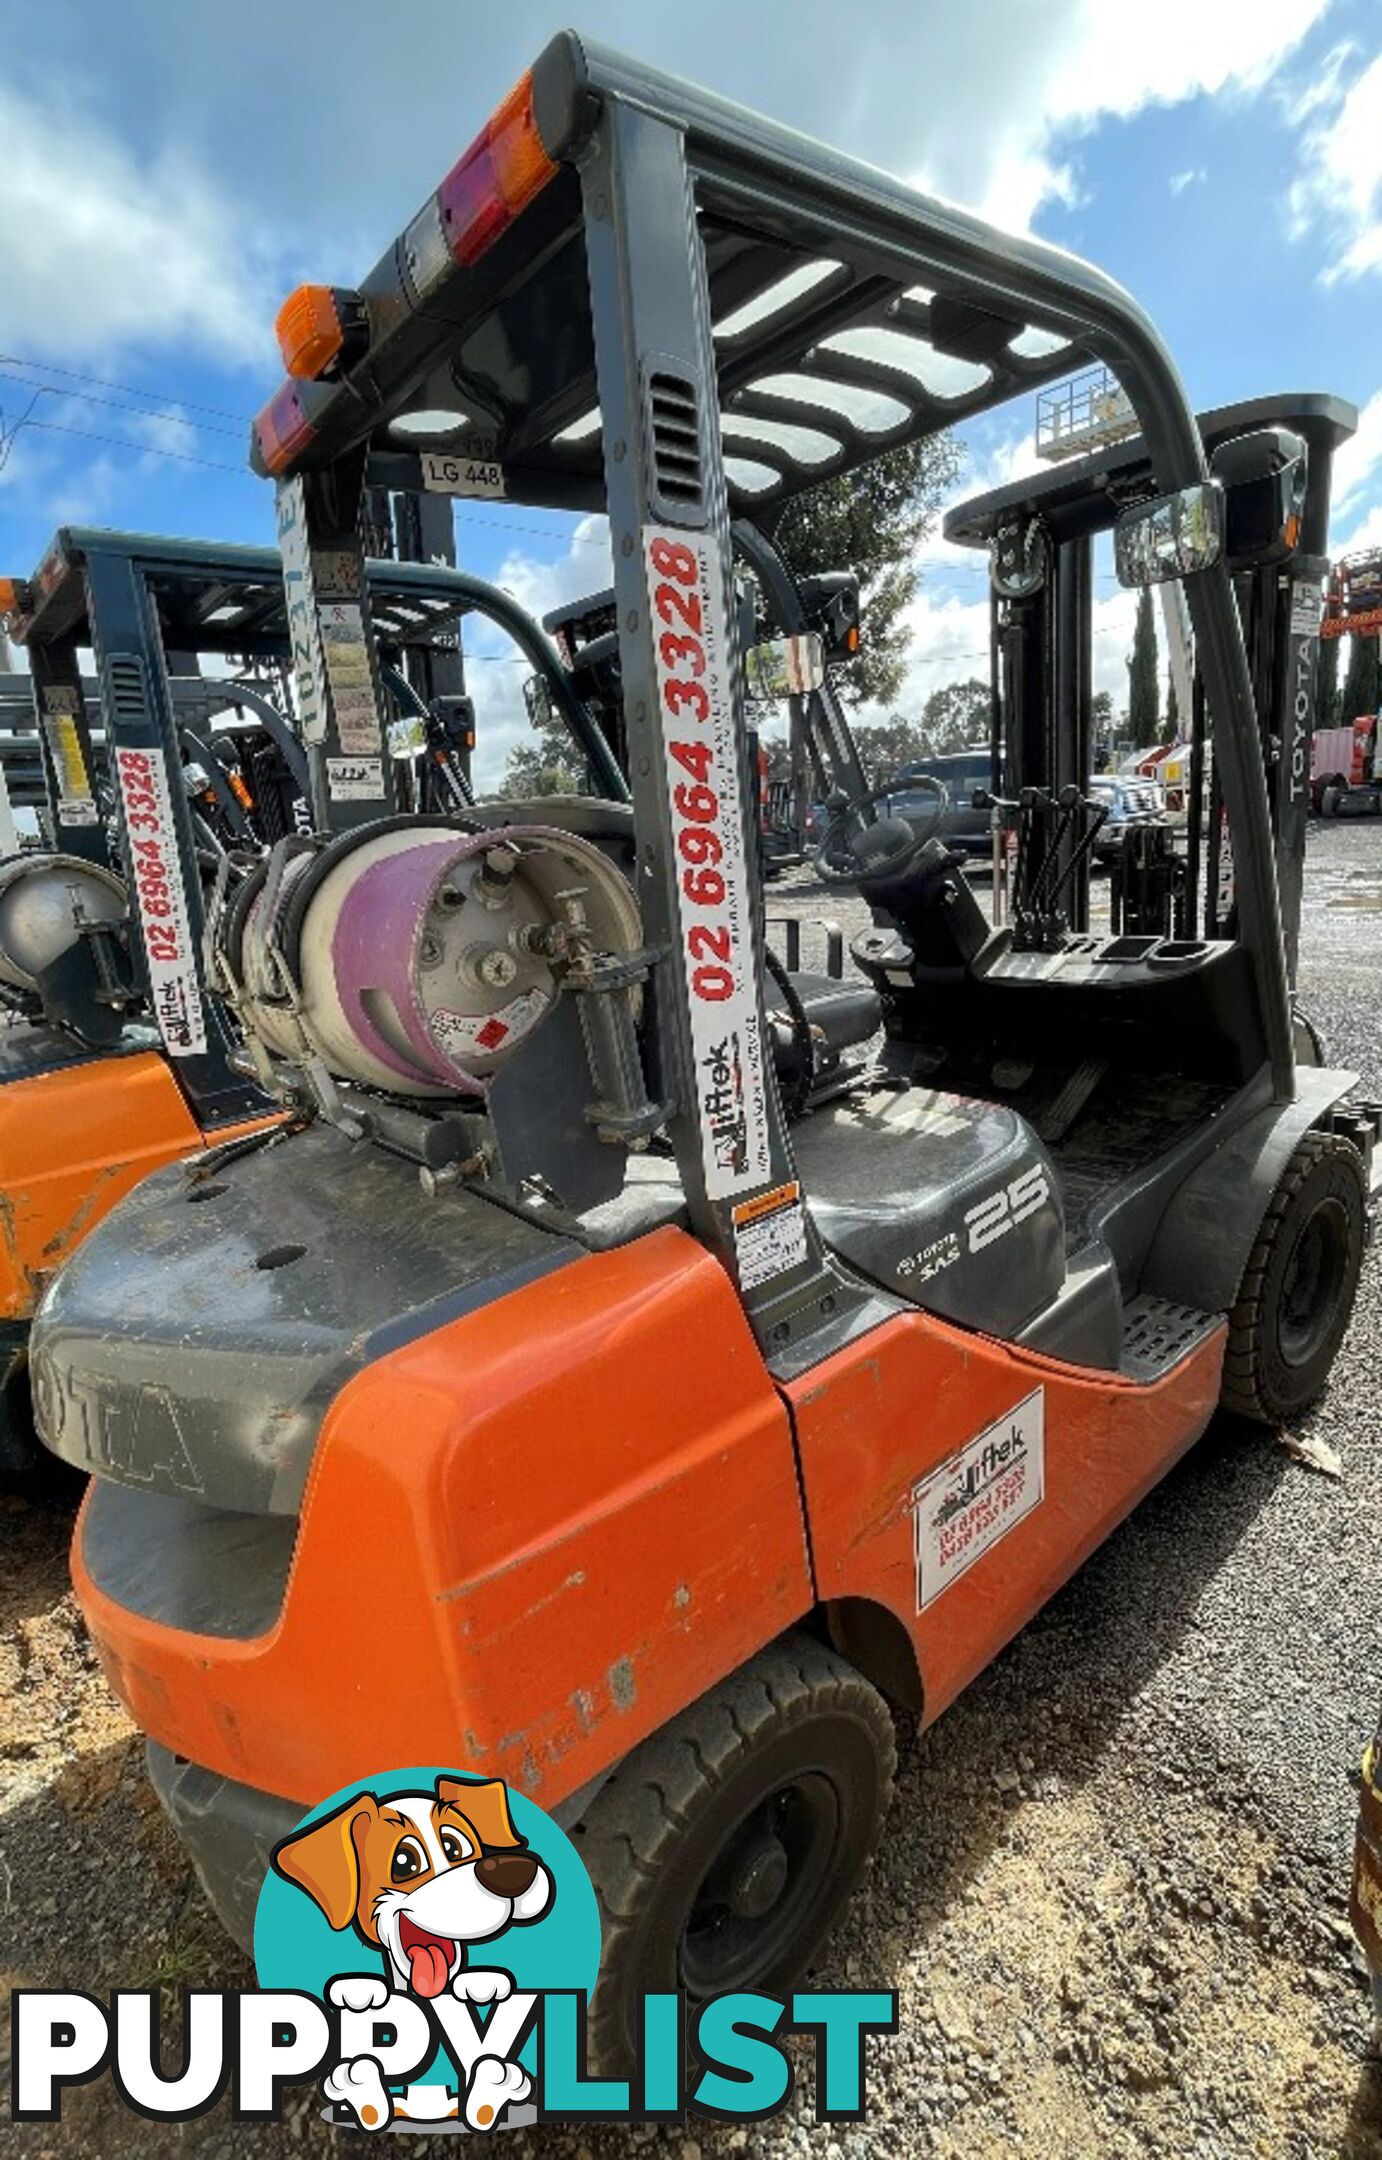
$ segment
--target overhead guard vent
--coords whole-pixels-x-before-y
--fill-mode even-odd
[[[676,522],[699,521],[705,514],[704,479],[699,407],[695,385],[684,376],[661,366],[649,371],[646,380],[646,400],[653,484],[658,511]]]

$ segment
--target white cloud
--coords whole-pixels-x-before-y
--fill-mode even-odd
[[[612,583],[613,575],[607,518],[601,513],[576,518],[570,530],[565,553],[547,563],[516,547],[505,558],[494,580],[538,621],[550,610],[605,589]]]
[[[201,440],[194,426],[180,406],[175,405],[164,409],[148,411],[131,408],[122,417],[124,426],[133,437],[148,444],[155,451],[178,456],[202,455]]]
[[[1320,282],[1329,285],[1382,271],[1382,53],[1344,86],[1343,76],[1354,49],[1342,46],[1332,54],[1310,107],[1301,145],[1301,168],[1287,195],[1292,235],[1314,234],[1321,254]]]
[[[1336,451],[1333,468],[1332,507],[1335,514],[1346,513],[1374,476],[1382,465],[1382,388],[1378,389],[1360,409],[1357,432]]]
[[[987,680],[989,673],[989,606],[982,586],[974,599],[938,595],[924,585],[906,612],[911,639],[907,676],[900,692],[889,709],[915,716],[935,689],[974,677]],[[1094,601],[1092,626],[1093,688],[1110,692],[1116,712],[1127,704],[1127,657],[1131,648],[1137,595],[1119,590]],[[882,712],[861,714],[862,724],[886,717]]]
[[[1202,184],[1207,178],[1206,168],[1202,167],[1191,167],[1169,176],[1168,184],[1171,194],[1178,196],[1193,184]]]
[[[230,207],[187,162],[166,155],[143,162],[93,115],[55,91],[45,100],[21,95],[13,82],[0,84],[0,139],[4,144],[5,215],[0,222],[0,289],[4,296],[4,341],[26,356],[104,358],[113,349],[181,345],[267,370],[272,364],[271,318],[278,285],[259,253],[238,234]]]
[[[1382,544],[1382,389],[1378,390],[1361,406],[1357,433],[1340,447],[1334,458],[1331,510],[1330,553],[1335,556],[1364,547]]]
[[[999,0],[993,5],[931,16],[928,37],[943,64],[928,70],[946,91],[926,112],[927,152],[920,183],[980,209],[999,222],[1021,229],[1046,201],[1071,198],[1078,185],[1067,154],[1078,138],[1106,118],[1128,119],[1152,104],[1176,105],[1198,96],[1252,95],[1264,88],[1326,10],[1329,0],[1201,0],[1162,0],[1151,35],[1130,36],[1127,11],[1098,0]]]

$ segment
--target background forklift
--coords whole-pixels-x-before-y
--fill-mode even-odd
[[[306,1804],[392,1763],[462,1760],[515,1781],[574,1828],[603,1906],[605,1959],[588,2032],[601,2062],[628,2057],[641,1990],[782,1986],[808,1962],[866,1861],[888,1803],[894,1748],[884,1691],[933,1720],[1201,1433],[1222,1395],[1288,1416],[1323,1385],[1350,1312],[1362,1248],[1370,1127],[1346,1108],[1351,1076],[1297,1061],[1256,699],[1224,548],[1226,504],[1172,365],[1145,316],[1097,270],[961,213],[693,88],[566,34],[553,42],[355,293],[305,288],[284,347],[292,375],[255,423],[253,461],[277,479],[285,575],[309,605],[298,661],[318,835],[273,849],[257,888],[217,909],[212,952],[262,1076],[297,1119],[224,1164],[159,1173],[104,1220],[48,1292],[34,1329],[35,1396],[47,1444],[95,1473],[73,1547],[76,1591],[113,1686],[149,1735],[152,1777],[227,1923],[245,1942],[270,1848]],[[1141,423],[1151,486],[1115,527],[1125,576],[1184,580],[1236,874],[1228,935],[1100,937],[1041,922],[993,931],[952,852],[912,824],[878,815],[835,700],[812,701],[815,746],[836,795],[825,868],[855,879],[877,921],[854,945],[888,1041],[878,1068],[824,1098],[780,1084],[770,1023],[731,568],[731,514],[767,527],[779,502],[1089,359],[1113,368]],[[397,821],[357,523],[367,459],[410,427],[422,482],[610,513],[631,810],[620,793]],[[1068,783],[1041,778],[1052,843]]]
[[[120,1195],[162,1163],[236,1139],[279,1111],[244,1067],[235,1025],[205,990],[201,956],[206,894],[229,855],[252,857],[307,825],[307,759],[275,672],[291,660],[291,628],[281,563],[273,551],[66,528],[33,581],[9,594],[12,628],[28,654],[45,776],[47,852],[25,852],[0,865],[0,993],[15,1021],[0,1031],[0,1182],[7,1224],[0,1288],[4,1378],[0,1465],[13,1472],[33,1459],[27,1367],[28,1324],[42,1286]],[[397,717],[389,759],[400,788],[419,800],[464,801],[474,710],[450,685],[459,678],[458,620],[479,604],[544,658],[541,636],[504,595],[443,563],[373,562],[378,631]],[[99,726],[93,729],[77,657],[87,645],[96,652]],[[214,681],[198,665],[231,659],[262,675],[277,702],[251,679]],[[378,492],[366,528],[381,538]],[[556,669],[559,694],[578,702]]]
[[[995,817],[995,891],[1003,891],[1009,855],[1023,876],[1010,904],[1029,922],[1038,914],[1045,849],[1038,843],[1014,849],[1027,791],[1075,789],[1087,806],[1055,847],[1049,884],[1067,928],[1087,931],[1090,853],[1079,827],[1091,823],[1093,546],[1127,510],[1153,497],[1156,488],[1146,444],[1134,436],[1069,464],[955,506],[944,521],[946,539],[989,551],[993,710],[991,795],[1012,807]],[[1203,414],[1197,423],[1212,474],[1224,481],[1227,518],[1223,558],[1233,581],[1254,690],[1257,745],[1266,786],[1288,977],[1294,987],[1298,954],[1329,507],[1333,454],[1357,429],[1357,409],[1330,395],[1299,393],[1252,400]],[[1181,939],[1232,935],[1235,878],[1220,783],[1206,772],[1208,738],[1205,688],[1190,651],[1187,658],[1190,777],[1184,830],[1161,826],[1130,833],[1113,868],[1111,915],[1116,932]],[[1306,1030],[1296,1041],[1301,1062],[1323,1062]],[[1050,813],[1040,798],[1025,805],[1028,826]]]

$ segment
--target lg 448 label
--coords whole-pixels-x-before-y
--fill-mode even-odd
[[[115,755],[153,1008],[166,1047],[172,1056],[200,1055],[206,1048],[205,1018],[193,955],[173,824],[166,768],[161,752],[120,749]]]
[[[680,926],[680,955],[688,992],[698,1120],[707,1192],[718,1199],[763,1185],[772,1174],[758,1005],[751,974],[751,908],[742,841],[743,826],[724,613],[722,565],[716,547],[706,536],[653,527],[644,530],[644,555],[662,722]]]

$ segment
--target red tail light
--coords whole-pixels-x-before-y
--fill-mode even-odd
[[[285,382],[256,418],[253,430],[265,470],[271,474],[280,472],[315,438],[315,429],[304,413],[296,387],[292,382]]]
[[[544,149],[533,112],[531,75],[524,76],[442,183],[436,198],[448,249],[456,262],[466,267],[475,263],[559,170]]]

